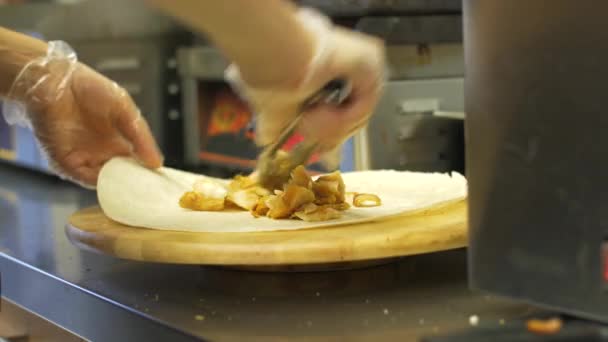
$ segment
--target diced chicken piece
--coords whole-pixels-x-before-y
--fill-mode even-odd
[[[284,193],[280,196],[288,207],[294,211],[301,207],[305,205],[313,202],[315,198],[314,193],[310,190],[304,187],[296,185],[290,184],[285,187]]]
[[[339,202],[339,198],[335,194],[331,194],[327,196],[316,196],[314,203],[320,206],[322,205],[326,205],[338,203]]]
[[[239,207],[246,210],[250,210],[254,209],[257,204],[260,197],[255,191],[255,189],[247,189],[243,190],[240,190],[228,193],[227,199],[231,202],[235,204]]]
[[[228,191],[223,185],[217,182],[207,179],[202,178],[195,181],[193,185],[193,191],[202,195],[206,198],[223,199],[226,197]]]
[[[317,210],[318,210],[319,207],[315,204],[314,203],[310,203],[301,207],[298,211],[307,214],[309,214]]]
[[[306,170],[304,166],[300,165],[292,171],[290,184],[292,184],[304,187],[308,189],[312,189],[312,179]]]
[[[293,214],[293,216],[298,218],[304,221],[310,222],[325,221],[340,218],[342,215],[341,211],[335,209],[329,206],[319,206],[316,210],[307,212],[304,210],[298,211]]]
[[[319,205],[341,203],[345,202],[345,185],[339,171],[337,171],[330,174],[322,176],[313,182],[312,188],[316,198],[315,203]]]
[[[266,216],[268,212],[270,209],[267,204],[267,202],[270,198],[272,196],[268,195],[260,198],[259,199],[256,206],[255,207],[251,212],[253,216],[258,217],[262,216]]]
[[[260,198],[271,194],[268,190],[258,186],[254,177],[236,176],[234,180],[228,185],[229,191],[227,197],[228,200],[243,209],[252,210],[256,207]]]
[[[217,211],[234,206],[250,211],[254,217],[266,216],[274,219],[297,218],[307,221],[322,221],[334,219],[341,217],[343,211],[349,209],[350,205],[345,202],[345,187],[340,173],[336,172],[320,177],[314,181],[302,165],[292,171],[288,182],[283,182],[278,186],[272,192],[259,185],[256,175],[244,176],[236,176],[228,186],[206,179],[200,179],[193,186],[194,191],[186,192],[180,199],[180,206],[188,209],[205,211]]]
[[[310,190],[304,187],[291,184],[287,184],[282,194],[268,200],[267,203],[270,209],[267,215],[272,218],[285,218],[289,217],[299,208],[314,201],[314,193]]]
[[[236,191],[253,187],[258,186],[257,181],[255,177],[251,177],[239,175],[237,175],[230,183],[228,186],[228,190],[231,191]]]
[[[339,203],[327,205],[330,207],[337,210],[344,211],[349,209],[351,205],[346,202],[342,202],[344,203]]]
[[[285,203],[280,196],[275,195],[271,195],[265,203],[269,209],[267,213],[268,217],[276,219],[281,218],[285,218],[289,217],[291,213],[289,209]]]
[[[223,210],[225,205],[224,198],[213,198],[205,197],[202,193],[191,191],[193,192],[187,192],[180,198],[179,203],[180,207],[187,209],[198,211],[219,211]]]
[[[256,186],[254,189],[254,192],[259,196],[267,196],[271,194],[270,191],[260,186]]]

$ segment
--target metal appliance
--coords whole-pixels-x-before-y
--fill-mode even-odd
[[[607,327],[583,320],[608,323],[608,236],[605,176],[608,172],[605,149],[608,143],[604,129],[608,124],[604,106],[608,73],[608,30],[604,15],[608,9],[608,3],[593,1],[541,0],[534,1],[464,0],[464,20],[466,68],[466,155],[469,186],[469,218],[470,230],[469,251],[470,283],[473,288],[538,305],[580,319],[566,322],[563,330],[551,335],[524,334],[522,325],[514,329],[479,330],[477,335],[460,336],[449,341],[606,341]]]
[[[81,60],[115,80],[129,91],[149,122],[170,166],[199,169],[223,176],[252,168],[259,149],[253,144],[254,124],[251,111],[223,82],[223,71],[228,62],[204,38],[193,34],[171,20],[149,9],[142,2],[111,0],[107,1],[87,1],[73,5],[47,4],[16,5],[2,8],[0,14],[3,24],[14,29],[38,33],[47,39],[64,39],[75,47]],[[343,171],[387,168],[432,171],[463,170],[463,58],[460,0],[421,1],[411,0],[362,0],[334,1],[298,0],[299,5],[316,7],[330,16],[336,23],[382,37],[387,41],[390,72],[385,94],[368,128],[348,141],[343,150],[343,161],[340,167]],[[0,156],[15,161],[14,150],[24,146],[36,146],[31,134],[12,143]],[[3,127],[11,135],[19,128]]]
[[[605,156],[607,118],[603,104],[608,76],[608,32],[603,15],[608,9],[608,3],[587,1],[574,3],[566,0],[508,1],[466,0],[465,5],[467,84],[466,94],[467,128],[467,168],[470,187],[470,280],[473,287],[540,304],[579,316],[608,322],[607,223],[605,176],[608,172]]]
[[[131,95],[148,121],[155,137],[159,142],[169,164],[178,166],[182,161],[174,156],[181,156],[181,126],[180,113],[181,99],[175,57],[176,47],[190,43],[191,34],[167,18],[151,10],[142,2],[109,0],[105,1],[88,1],[76,4],[54,4],[44,3],[4,6],[0,9],[0,20],[3,26],[48,40],[61,39],[71,44],[78,53],[79,59],[123,86]],[[26,129],[8,126],[0,119],[0,159],[41,170],[48,170],[46,163],[38,151],[33,135]]]
[[[385,92],[366,130],[356,137],[357,155],[362,162],[357,164],[357,169],[393,169],[419,171],[464,171],[464,140],[463,135],[464,103],[463,86],[464,68],[461,7],[460,1],[370,1],[365,15],[355,24],[356,29],[383,38],[387,45],[387,54],[389,65],[389,80],[386,85]]]
[[[464,68],[460,6],[458,1],[429,2],[417,7],[412,1],[359,1],[337,2],[298,1],[303,5],[317,7],[333,17],[335,22],[381,37],[386,41],[389,66],[389,76],[384,95],[366,130],[356,135],[345,144],[340,169],[344,171],[368,169],[393,169],[427,171],[464,171],[463,122],[463,82]],[[178,51],[178,68],[183,90],[184,161],[191,165],[203,162],[224,163],[244,167],[252,166],[257,151],[247,133],[254,127],[243,123],[250,121],[250,115],[234,97],[220,91],[225,98],[219,105],[212,95],[220,85],[227,62],[216,49],[204,44],[182,48]],[[209,123],[219,117],[229,117],[230,122],[223,125],[235,129],[219,137],[209,132]],[[228,151],[228,145],[241,147],[239,151]]]

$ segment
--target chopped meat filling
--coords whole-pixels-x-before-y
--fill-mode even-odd
[[[179,203],[181,207],[193,210],[204,211],[221,211],[227,206],[235,205],[240,208],[250,211],[254,217],[268,217],[274,219],[286,219],[293,218],[313,222],[330,220],[340,218],[343,212],[350,208],[350,204],[346,202],[345,185],[339,171],[321,176],[314,181],[303,166],[299,166],[292,171],[289,180],[280,187],[271,192],[259,184],[255,176],[237,176],[227,186],[219,188],[217,183],[210,184],[209,181],[195,183],[194,191],[185,192]],[[375,205],[380,205],[380,200],[376,195],[364,195],[368,196],[375,196],[373,200]],[[358,206],[366,206],[357,202],[358,193],[354,198],[353,205]],[[359,198],[365,200],[369,203],[370,197]]]

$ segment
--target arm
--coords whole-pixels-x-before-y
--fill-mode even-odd
[[[34,59],[44,56],[47,50],[47,44],[40,40],[30,37],[26,35],[11,31],[0,27],[0,98],[5,97],[17,75],[22,70],[25,65]]]
[[[332,25],[329,19],[316,11],[299,9],[288,0],[147,0],[197,30],[205,32],[233,63],[226,73],[226,78],[249,103],[257,116],[256,127],[256,142],[261,146],[274,141],[286,126],[300,113],[302,104],[328,82],[337,78],[344,78],[349,84],[350,93],[347,100],[339,106],[322,103],[306,109],[298,130],[305,138],[318,142],[321,152],[337,152],[342,142],[366,124],[380,96],[384,77],[384,46],[381,41],[368,35]],[[323,158],[335,162],[336,158]]]
[[[315,40],[296,18],[296,8],[291,2],[284,0],[240,0],[218,1],[182,0],[147,0],[196,30],[207,33],[214,43],[239,67],[243,80],[247,83],[263,89],[268,85],[276,86],[278,84],[289,86],[305,76],[306,67],[313,57],[315,46]]]

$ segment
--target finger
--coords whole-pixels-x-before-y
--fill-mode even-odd
[[[353,94],[353,96],[346,105],[339,107],[323,106],[307,112],[305,115],[301,130],[305,137],[316,140],[320,143],[322,151],[329,150],[354,133],[366,124],[377,102],[377,98],[372,94]]]
[[[52,167],[60,177],[65,177],[88,187],[95,187],[97,183],[97,179],[101,166],[99,165],[92,165],[88,155],[80,152],[72,152],[61,158],[55,159]]]
[[[60,128],[53,125],[41,126],[39,122],[34,121],[36,129],[35,130],[37,141],[42,153],[48,161],[50,169],[61,178],[70,180],[88,188],[95,187],[97,179],[97,171],[90,167],[91,161],[91,153],[86,153],[81,149],[82,145],[78,143],[75,150],[73,137],[83,136],[79,129],[75,128],[74,122],[67,122]],[[99,154],[92,154],[98,158]]]
[[[284,130],[295,117],[296,106],[290,106],[292,107],[269,108],[258,116],[256,120],[256,143],[261,146],[264,146],[272,143],[276,141]]]
[[[161,167],[164,162],[164,158],[159,148],[146,120],[141,117],[134,123],[136,133],[134,133],[131,139],[128,135],[127,137],[133,145],[134,156],[146,167],[154,169]]]
[[[149,168],[160,168],[163,164],[163,157],[159,149],[147,123],[145,119],[141,116],[139,111],[129,97],[124,98],[125,102],[119,112],[115,114],[117,117],[117,126],[122,135],[132,144],[133,150],[133,155],[140,163]]]
[[[79,183],[91,186],[95,186],[97,181],[98,174],[105,163],[112,158],[116,156],[129,156],[131,152],[131,145],[123,138],[118,136],[114,139],[103,142],[99,145],[90,146],[82,145],[75,149],[69,151],[65,151],[51,159],[54,167],[60,176],[64,176]]]
[[[97,182],[100,169],[99,167],[82,166],[72,171],[73,175],[71,178],[78,182],[87,187],[96,187]]]
[[[310,110],[306,113],[302,131],[306,136],[317,139],[320,143],[323,150],[329,150],[353,134],[358,129],[365,125],[379,100],[382,87],[382,75],[379,71],[379,66],[373,57],[372,60],[356,60],[346,65],[335,66],[338,68],[345,68],[338,72],[344,74],[352,86],[351,94],[345,103],[340,106],[321,105]]]
[[[339,167],[342,155],[342,145],[338,145],[320,155],[320,160],[323,166],[329,170],[334,170]]]

